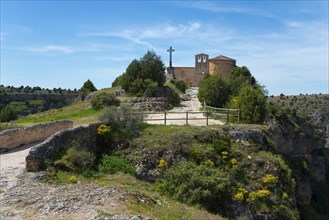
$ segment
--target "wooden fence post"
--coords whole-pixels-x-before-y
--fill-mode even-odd
[[[205,112],[206,116],[206,124],[208,127],[208,112]]]
[[[186,111],[186,125],[188,125],[188,111]]]
[[[227,119],[226,117],[227,121],[226,119],[226,124],[230,123],[229,122],[229,110],[227,110],[226,115]]]
[[[164,123],[166,126],[166,111],[164,111]]]
[[[238,125],[240,122],[240,107],[238,110]]]

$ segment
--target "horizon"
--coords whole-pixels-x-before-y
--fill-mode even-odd
[[[114,79],[123,73],[132,60],[141,58],[148,50],[152,50],[161,57],[166,66],[169,66],[169,54],[167,50],[171,45],[175,50],[173,54],[173,66],[194,67],[194,54],[207,53],[211,58],[221,55],[235,59],[238,66],[246,66],[261,85],[265,85],[270,95],[323,94],[329,94],[329,52],[328,1],[232,1],[152,1],[71,1],[67,2],[55,1],[42,2],[1,1],[0,62],[1,60],[0,84],[7,86],[38,86],[45,88],[79,89],[86,80],[90,79],[98,89],[110,87]]]

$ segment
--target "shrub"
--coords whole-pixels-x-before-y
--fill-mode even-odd
[[[265,119],[267,115],[267,102],[265,96],[259,89],[251,87],[252,86],[247,86],[241,90],[239,94],[237,103],[241,113],[241,119],[246,123],[262,123]]]
[[[122,107],[118,108],[114,107],[111,107],[107,110],[106,110],[104,114],[99,117],[99,120],[103,123],[111,126],[111,134],[113,139],[124,139],[126,140],[137,136],[142,127],[142,120],[141,115],[133,113],[131,108],[129,107]]]
[[[17,115],[13,108],[9,105],[6,105],[0,112],[0,122],[8,122],[16,119],[17,117]]]
[[[202,165],[196,165],[190,162],[183,162],[178,165],[167,170],[162,180],[158,182],[158,186],[161,192],[167,194],[180,201],[192,204],[197,204],[205,208],[210,211],[217,212],[224,210],[220,207],[226,202],[230,201],[230,181],[220,169],[213,167]]]
[[[118,106],[120,105],[120,101],[112,94],[110,94],[105,92],[101,92],[94,95],[91,100],[91,104],[94,109],[97,110],[103,109],[105,107],[114,106]]]
[[[79,149],[75,146],[71,148],[70,148],[65,152],[64,156],[60,159],[55,161],[54,164],[56,168],[60,169],[65,171],[82,173],[92,168],[96,159],[95,155],[92,153],[85,150]]]
[[[174,83],[177,89],[184,93],[186,92],[187,87],[184,81],[182,80],[178,81],[177,81]]]
[[[217,107],[223,107],[226,103],[228,101],[229,95],[229,88],[227,82],[222,79],[220,75],[216,75],[212,76],[207,76],[201,83],[199,87],[198,96],[198,98],[201,103],[205,102],[208,106]]]
[[[125,173],[134,176],[136,176],[136,172],[134,168],[126,159],[114,156],[111,156],[104,154],[98,167],[99,172],[103,173],[104,174],[108,174]]]

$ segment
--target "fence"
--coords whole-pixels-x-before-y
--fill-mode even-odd
[[[165,111],[163,112],[154,112],[156,113],[150,112],[144,112],[138,113],[141,115],[141,119],[146,122],[149,121],[163,121],[166,126],[168,121],[185,121],[185,125],[189,125],[189,121],[203,120],[207,121],[206,122],[207,127],[209,124],[209,114],[202,111],[198,112],[192,112],[188,111],[184,112],[174,112],[170,111],[170,112]],[[149,115],[159,116],[155,118],[154,117],[148,118]],[[173,115],[176,115],[172,117],[169,117]]]
[[[225,119],[226,117],[226,122],[228,125],[230,117],[237,118],[237,122],[240,123],[240,109],[233,109],[221,108],[217,108],[209,106],[208,107],[204,101],[203,107],[204,105],[204,112],[208,112],[206,113],[210,116],[215,116],[216,119],[216,116],[220,118],[220,117],[224,116]]]
[[[239,109],[232,109],[216,108],[204,105],[205,111],[191,112],[193,111],[177,112],[170,111],[158,112],[146,112],[132,113],[139,116],[142,121],[146,122],[155,121],[163,121],[164,125],[167,125],[171,121],[182,121],[186,125],[192,124],[191,120],[192,121],[205,120],[207,127],[211,121],[213,125],[215,120],[219,122],[220,118],[224,117],[227,125],[231,117],[236,117],[239,124],[240,120],[240,113]],[[219,124],[218,122],[214,124]]]

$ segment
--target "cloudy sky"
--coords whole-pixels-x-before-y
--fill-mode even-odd
[[[247,66],[259,82],[267,87],[269,94],[277,95],[281,93],[288,95],[303,93],[329,93],[328,53],[328,1],[305,0],[283,1],[236,1],[91,1],[27,1],[1,0],[1,73],[0,84],[17,86],[24,85],[52,88],[80,88],[87,79],[92,80],[97,88],[110,87],[113,80],[122,73],[133,59],[142,57],[149,50],[153,50],[162,57],[165,64],[169,64],[169,56],[167,49],[171,46],[175,49],[173,60],[173,66],[194,66],[194,54],[207,53],[211,58],[222,55],[237,59],[237,66]]]

